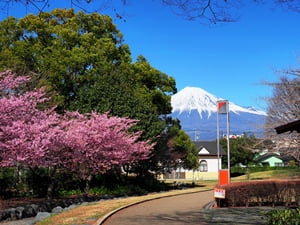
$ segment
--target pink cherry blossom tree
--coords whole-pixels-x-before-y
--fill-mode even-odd
[[[47,100],[44,96],[44,91],[42,89],[21,94],[17,94],[15,90],[30,79],[23,76],[17,77],[9,71],[6,71],[0,74],[0,92],[2,96],[0,99],[0,159],[1,157],[0,166],[15,166],[18,164],[23,164],[35,166],[39,164],[40,158],[44,156],[46,152],[46,149],[49,149],[53,133],[49,130],[55,130],[55,126],[59,121],[57,116],[52,109],[48,110],[38,110],[37,105]]]
[[[0,166],[4,167],[22,165],[30,166],[62,168],[72,171],[87,181],[87,188],[92,175],[99,173],[104,173],[111,168],[115,166],[120,166],[142,160],[147,158],[153,146],[146,141],[139,140],[141,132],[128,132],[129,129],[138,122],[128,118],[111,117],[108,113],[104,114],[99,114],[95,112],[83,115],[77,112],[66,112],[65,115],[58,115],[53,109],[39,110],[38,105],[48,100],[43,89],[22,93],[17,93],[16,90],[23,84],[29,81],[28,77],[21,76],[16,78],[14,74],[9,71],[0,73],[0,91],[1,95],[0,102]]]
[[[31,79],[29,77],[23,76],[17,76],[14,74],[9,70],[2,72],[0,72],[0,91],[1,95],[9,93],[8,91],[11,90],[13,90],[26,82],[27,82]]]
[[[16,167],[17,181],[16,185],[19,186],[22,182],[20,174],[23,171],[19,169],[25,166],[40,166],[47,152],[51,147],[53,135],[55,130],[59,130],[56,125],[59,121],[57,115],[53,113],[53,109],[47,110],[38,110],[38,104],[45,102],[46,100],[43,89],[22,93],[21,86],[25,83],[29,81],[29,77],[21,76],[17,77],[16,75],[9,71],[0,73],[0,154],[0,167]]]
[[[92,175],[105,172],[115,166],[120,166],[148,158],[152,146],[148,142],[139,140],[141,133],[139,132],[129,133],[128,130],[138,122],[132,119],[115,117],[110,117],[107,113],[103,114],[99,114],[95,112],[83,115],[77,112],[67,112],[61,124],[62,129],[65,131],[60,138],[63,148],[60,148],[63,161],[61,161],[64,167],[77,173],[81,178],[87,181],[86,191],[88,188]]]

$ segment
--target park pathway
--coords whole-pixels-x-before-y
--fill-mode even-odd
[[[266,218],[265,214],[275,208],[269,207],[258,207],[217,208],[210,208],[211,204],[214,200],[213,195],[213,191],[201,191],[203,192],[198,192],[173,196],[156,199],[136,204],[118,211],[110,216],[105,220],[98,221],[95,225],[266,225]],[[0,222],[0,225],[33,225],[35,221],[35,217],[16,221],[12,221]],[[75,224],[78,225],[88,225],[86,224]]]
[[[204,191],[202,192],[192,193],[188,194],[180,195],[158,199],[153,200],[145,202],[126,208],[114,214],[100,225],[178,225],[189,224],[206,225],[201,209],[209,202],[213,201],[213,191]]]

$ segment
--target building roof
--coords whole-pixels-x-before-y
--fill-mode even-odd
[[[278,134],[279,134],[289,131],[298,131],[296,132],[300,133],[300,120],[297,120],[292,122],[276,127],[275,128],[275,129],[277,133]]]
[[[208,151],[208,155],[212,155],[216,156],[218,155],[217,148],[217,142],[215,141],[194,141],[193,143],[195,144],[198,150],[199,151],[200,151],[204,148]],[[221,145],[219,145],[219,154],[222,155],[226,155],[226,154]]]
[[[271,153],[266,153],[257,157],[256,161],[258,162],[262,162],[272,157],[275,157],[281,160],[283,160],[281,156],[280,155],[276,153],[270,152]]]

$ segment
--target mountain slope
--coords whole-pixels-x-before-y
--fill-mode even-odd
[[[205,140],[212,139],[216,139],[217,115],[217,101],[221,99],[200,88],[194,87],[187,87],[171,97],[171,102],[173,108],[171,116],[180,120],[183,129],[191,136],[193,140],[197,139]],[[262,111],[257,110],[252,107],[245,108],[237,105],[229,101],[230,134],[254,133],[256,136],[260,136],[264,133],[262,127],[265,121],[266,113]],[[219,115],[220,128],[220,132],[225,134],[226,128],[226,115]]]

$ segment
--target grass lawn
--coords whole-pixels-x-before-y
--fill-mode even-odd
[[[233,183],[235,181],[255,180],[274,179],[287,179],[300,178],[300,172],[297,168],[297,170],[287,170],[281,169],[283,170],[273,170],[265,171],[261,172],[251,173],[249,177],[251,179],[247,179],[247,176],[245,175],[233,178],[232,179]]]

